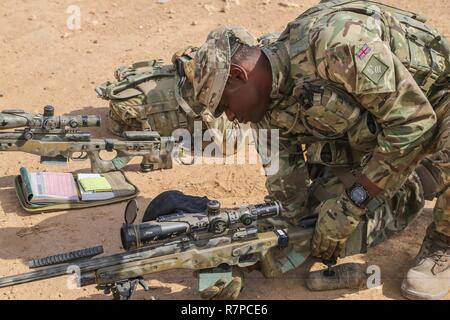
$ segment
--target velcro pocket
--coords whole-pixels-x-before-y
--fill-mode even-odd
[[[367,111],[365,111],[356,125],[351,128],[348,133],[348,139],[351,146],[354,149],[365,152],[370,152],[376,147],[377,143],[376,139],[381,129],[379,125],[376,121],[373,115]]]
[[[315,98],[311,107],[303,111],[302,116],[304,120],[304,123],[313,134],[317,136],[322,136],[332,138],[341,136],[350,129],[359,118],[360,114],[360,107],[342,97],[336,92],[329,88],[325,88],[322,94],[314,92]]]
[[[321,141],[313,143],[308,146],[307,151],[308,163],[315,164],[320,164],[333,167],[334,166],[351,166],[355,165],[352,152],[348,143],[349,142],[338,140],[331,141]]]

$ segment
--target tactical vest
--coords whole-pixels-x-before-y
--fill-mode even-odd
[[[369,16],[375,15],[381,19],[385,43],[389,43],[392,51],[409,71],[424,93],[428,97],[436,90],[443,86],[449,86],[450,82],[450,51],[448,41],[434,29],[424,24],[425,19],[415,14],[371,1],[355,1],[334,0],[321,3],[308,10],[291,23],[281,37],[289,41],[291,68],[291,76],[295,81],[292,97],[300,97],[294,113],[285,108],[285,114],[274,114],[271,118],[283,119],[289,132],[305,136],[306,140],[311,142],[308,147],[308,162],[324,164],[330,166],[350,166],[359,165],[376,146],[376,138],[380,129],[372,115],[359,105],[355,98],[349,94],[339,85],[322,79],[318,76],[314,57],[309,40],[309,31],[319,19],[339,11],[347,11]]]
[[[162,135],[170,135],[176,128],[184,128],[191,129],[194,120],[201,120],[200,113],[202,109],[201,105],[195,102],[193,90],[188,81],[180,85],[181,80],[175,65],[164,65],[160,60],[150,60],[136,63],[129,67],[120,66],[116,69],[115,74],[116,81],[108,81],[96,87],[96,91],[100,97],[110,102],[110,119],[114,122],[110,128],[112,132],[118,134],[126,130],[156,130]],[[120,128],[113,129],[114,125]]]

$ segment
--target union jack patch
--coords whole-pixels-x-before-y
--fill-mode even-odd
[[[366,44],[363,45],[357,53],[356,56],[361,60],[367,55],[371,52],[371,48]]]

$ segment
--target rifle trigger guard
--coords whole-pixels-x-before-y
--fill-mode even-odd
[[[149,291],[150,289],[150,288],[143,278],[139,278],[138,281],[139,285],[145,290],[143,291]]]

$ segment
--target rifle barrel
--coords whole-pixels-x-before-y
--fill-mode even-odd
[[[0,288],[8,287],[14,285],[22,284],[35,281],[47,279],[61,276],[65,274],[67,270],[67,266],[58,266],[44,269],[25,273],[17,275],[0,278]]]
[[[157,246],[149,246],[145,248],[141,248],[111,255],[109,256],[94,258],[82,261],[76,261],[42,269],[11,276],[8,276],[0,278],[0,288],[2,288],[41,280],[48,279],[71,274],[73,269],[71,266],[79,267],[81,274],[97,270],[98,269],[116,265],[122,263],[137,261],[146,257],[158,255],[158,252],[151,251]]]

